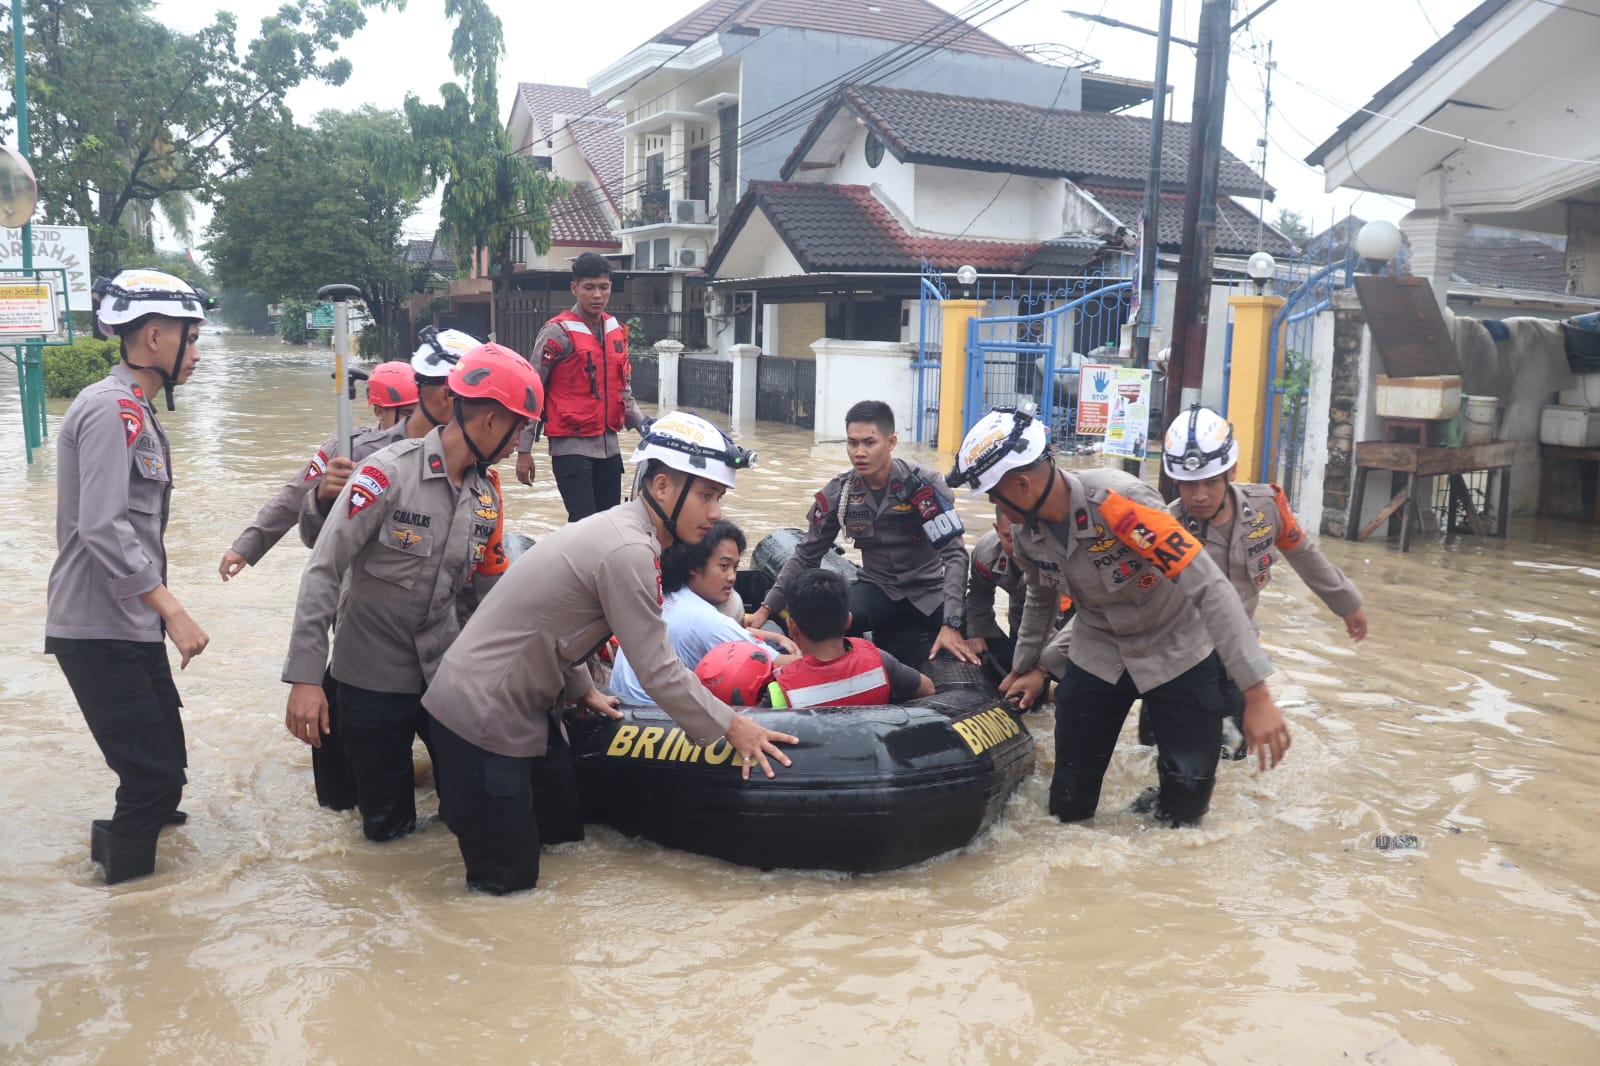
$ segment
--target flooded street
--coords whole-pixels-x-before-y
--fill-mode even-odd
[[[10,1063],[262,1062],[738,1063],[1595,1063],[1600,1050],[1600,529],[1514,520],[1509,541],[1324,546],[1366,594],[1372,636],[1360,646],[1287,569],[1263,597],[1259,620],[1277,669],[1270,682],[1296,733],[1286,764],[1268,775],[1224,763],[1211,813],[1199,830],[1160,830],[1125,807],[1154,776],[1154,758],[1127,727],[1093,823],[1064,827],[1044,812],[1052,754],[1050,715],[1030,715],[1041,763],[998,825],[967,850],[906,871],[857,878],[744,869],[592,829],[587,841],[545,853],[537,892],[500,899],[466,894],[460,857],[429,790],[418,800],[422,831],[384,847],[364,842],[356,815],[317,808],[307,749],[285,733],[280,673],[304,551],[292,533],[258,565],[224,586],[216,568],[231,540],[332,429],[330,355],[207,334],[200,368],[164,422],[172,438],[176,488],[168,542],[172,586],[212,642],[179,678],[189,742],[188,825],[163,834],[156,876],[107,889],[88,863],[89,821],[108,814],[114,784],[53,661],[42,654],[45,582],[54,554],[54,439],[25,467],[14,375],[0,383],[1,494],[10,501],[0,633],[7,655],[0,726],[0,1060]],[[740,435],[761,457],[724,506],[755,540],[775,526],[801,524],[813,493],[846,463],[841,444],[814,445],[811,432],[762,423]],[[519,487],[506,463],[508,529],[542,535],[565,517],[544,462],[535,489]],[[1416,834],[1416,850],[1378,850],[1377,834]],[[982,508],[964,503],[970,545],[987,525]]]

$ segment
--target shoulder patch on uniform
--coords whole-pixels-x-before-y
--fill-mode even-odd
[[[351,480],[349,490],[348,517],[353,518],[371,504],[386,491],[389,485],[388,476],[382,469],[374,465],[364,465]]]
[[[1304,541],[1304,533],[1293,513],[1286,495],[1277,484],[1271,486],[1280,521],[1279,535],[1274,542],[1281,551],[1289,551],[1298,547]]]
[[[125,432],[126,444],[131,447],[142,431],[144,422],[142,409],[134,400],[118,397],[118,413]]]
[[[1140,504],[1109,491],[1099,508],[1111,523],[1114,535],[1169,579],[1175,579],[1203,550],[1174,517],[1161,509]]]
[[[812,525],[819,524],[825,520],[831,509],[829,501],[825,490],[819,490],[814,497],[814,504],[808,516],[808,520]]]
[[[329,460],[325,450],[319,449],[315,455],[309,460],[303,480],[308,481],[316,480],[325,474]]]

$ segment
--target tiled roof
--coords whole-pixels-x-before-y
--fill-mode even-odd
[[[1097,237],[1081,236],[1066,236],[1041,242],[1029,257],[1024,272],[1030,274],[1060,276],[1069,275],[1082,271],[1100,258],[1105,249],[1105,241]]]
[[[623,182],[624,148],[621,127],[624,117],[622,112],[602,105],[586,88],[535,83],[518,83],[519,98],[530,114],[538,136],[537,144],[528,147],[545,148],[545,144],[558,130],[567,129],[579,146],[597,182],[614,209],[620,210]]]
[[[1452,276],[1468,283],[1487,287],[1522,291],[1566,294],[1574,291],[1572,274],[1567,269],[1565,252],[1532,237],[1478,235],[1468,234],[1458,243],[1452,268]]]
[[[551,118],[556,115],[564,116],[564,121],[582,116],[621,122],[623,117],[622,113],[611,108],[602,106],[603,102],[594,98],[586,88],[538,83],[518,83],[518,95],[530,114],[539,133],[548,139],[557,127]]]
[[[1270,225],[1261,226],[1259,218],[1253,212],[1228,198],[1219,198],[1216,234],[1216,251],[1221,254],[1248,255],[1256,251],[1265,251],[1279,258],[1289,258],[1293,252],[1292,243]],[[1133,230],[1143,209],[1143,192],[1138,190],[1105,188],[1085,185],[1079,187],[1093,198],[1122,224]],[[1184,197],[1181,193],[1163,192],[1160,198],[1159,223],[1159,247],[1166,249],[1177,249],[1181,243]]]
[[[789,179],[840,107],[849,108],[882,138],[889,151],[900,161],[988,171],[1053,177],[1143,189],[1148,166],[1150,119],[1128,115],[1043,108],[1014,102],[859,84],[839,90],[822,109],[784,165],[782,176]],[[1189,124],[1168,122],[1164,126],[1161,176],[1164,189],[1183,188],[1187,174]],[[1218,190],[1225,195],[1258,195],[1261,177],[1241,160],[1224,149],[1219,174]]]
[[[600,187],[613,209],[620,212],[623,197],[624,141],[619,123],[610,121],[585,120],[573,123],[570,131],[584,155]]]
[[[583,182],[575,185],[568,197],[551,205],[552,243],[556,245],[620,248],[621,244],[614,236],[611,222],[602,205],[599,193],[591,183]]]
[[[916,42],[959,51],[1027,60],[1025,55],[926,0],[711,0],[653,37],[653,42],[686,45],[718,32],[751,33],[765,27],[795,28],[902,42]]]
[[[983,271],[1017,272],[1027,263],[1032,244],[922,237],[907,232],[865,185],[794,184],[752,181],[710,256],[705,271],[715,278],[723,258],[753,210],[761,209],[804,270],[810,273],[877,271],[917,271],[925,258],[935,268],[950,269],[968,263]]]

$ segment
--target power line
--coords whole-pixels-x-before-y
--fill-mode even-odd
[[[966,21],[988,13],[1006,0],[971,0],[966,6],[945,16],[919,35],[869,59],[818,87],[781,102],[753,116],[745,116],[736,131],[736,142],[741,150],[810,124],[818,107],[842,85],[892,75],[926,59],[936,49],[943,49],[1028,2],[1020,0],[1009,8],[976,24]],[[619,190],[621,196],[649,190],[650,184],[647,177]],[[646,104],[662,98],[694,80],[697,75],[690,75],[650,99]],[[688,172],[688,159],[682,165],[662,174],[662,182]],[[721,161],[721,143],[708,155],[708,161]],[[730,55],[736,55],[759,39],[758,35]],[[582,147],[575,144],[562,146],[556,152]],[[947,35],[958,28],[960,32]]]
[[[1420,123],[1416,123],[1363,106],[1352,105],[1311,86],[1285,73],[1283,76],[1306,91],[1338,107],[1351,111],[1361,113],[1415,130],[1430,133],[1440,137],[1459,142],[1464,146],[1475,146],[1548,161],[1600,167],[1600,159],[1567,157],[1507,146],[1439,130]]]
[[[1040,116],[1039,123],[1022,155],[1026,156],[1030,151],[1047,124],[1051,113],[1055,108],[1074,68],[1069,66],[1064,70],[1062,78],[1050,105]],[[1008,172],[996,191],[986,204],[979,210],[957,235],[956,240],[964,237],[977,222],[993,205],[1003,193],[1014,176],[1014,172]],[[1088,44],[1094,33],[1096,22],[1092,20],[1082,46],[1078,51],[1082,54],[1087,52]],[[1110,0],[1102,0],[1099,12],[1102,16]]]
[[[967,24],[957,16],[950,16],[911,42],[906,42],[813,89],[794,97],[752,117],[738,127],[736,140],[740,151],[809,125],[814,120],[818,108],[842,86],[892,76],[928,59],[931,55],[1022,6],[1027,0],[1019,0],[1011,6],[979,23]],[[986,14],[1005,0],[976,0],[965,9],[977,15]],[[621,195],[650,190],[651,185],[647,177],[622,188]],[[686,159],[684,164],[662,174],[662,181],[686,173],[690,168]],[[721,159],[720,144],[708,154],[708,161]],[[958,23],[961,31],[946,37],[946,31],[957,27],[946,22]]]
[[[1415,0],[1416,5],[1421,13],[1429,28],[1435,35],[1436,40],[1443,36],[1441,32],[1437,29],[1423,4],[1422,0]]]

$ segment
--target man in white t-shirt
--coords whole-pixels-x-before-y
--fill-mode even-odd
[[[725,642],[744,640],[756,643],[763,641],[721,609],[733,596],[739,561],[747,542],[738,526],[721,520],[696,544],[674,544],[661,553],[662,613],[672,645],[682,660],[692,669],[710,649]],[[628,661],[626,647],[616,657],[610,683],[611,691],[625,703],[644,704],[652,703]],[[763,636],[784,651],[776,661],[779,666],[797,657],[798,651],[787,637],[768,632]]]

